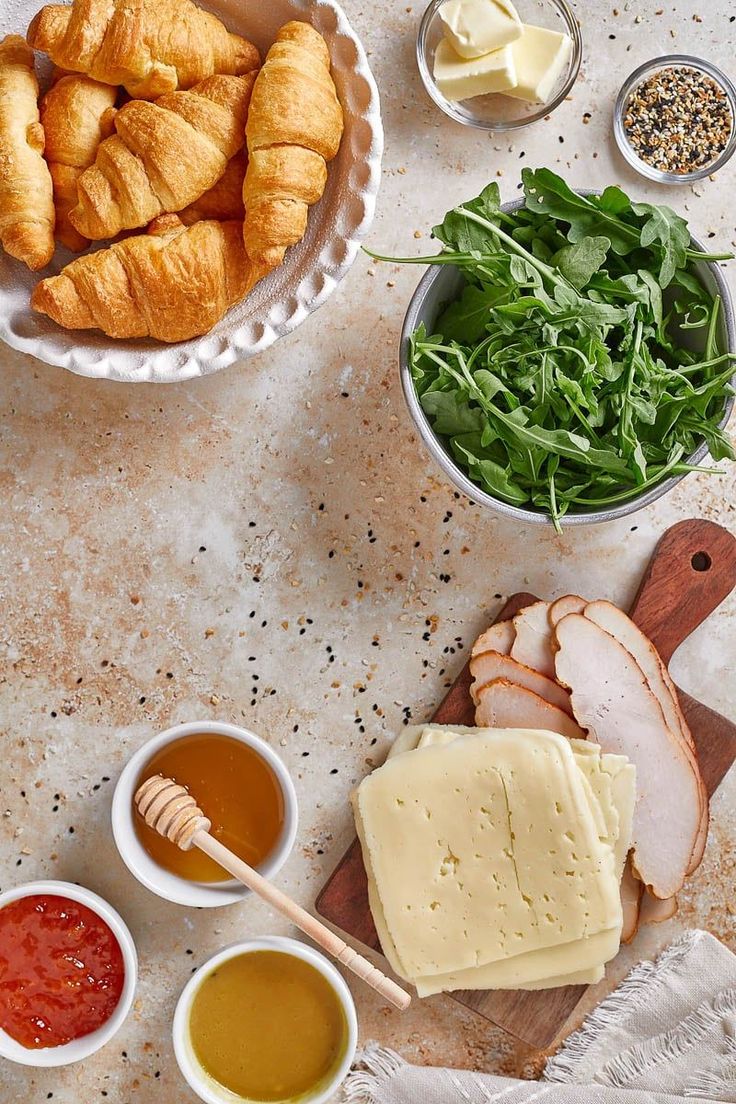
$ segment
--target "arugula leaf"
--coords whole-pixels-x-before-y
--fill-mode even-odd
[[[460,252],[485,252],[492,243],[491,231],[468,219],[467,212],[473,213],[492,223],[499,219],[501,202],[498,184],[494,182],[486,187],[477,198],[455,208],[448,213],[442,223],[433,228],[432,235],[448,246]]]
[[[645,218],[640,237],[640,245],[645,248],[657,242],[661,244],[662,258],[659,276],[659,284],[664,288],[670,284],[677,270],[684,267],[690,242],[690,235],[686,221],[667,206],[656,206],[646,203],[632,204],[631,209],[635,215]]]
[[[469,397],[462,392],[431,391],[425,392],[420,401],[425,413],[434,419],[433,425],[437,433],[450,437],[483,429],[483,420],[481,412],[470,405]]]
[[[606,259],[608,251],[611,247],[610,239],[600,236],[593,236],[585,238],[574,244],[569,244],[560,249],[552,258],[552,262],[578,291],[582,291],[592,278],[602,267]]]
[[[494,307],[508,299],[507,288],[484,285],[480,286],[469,284],[464,289],[459,299],[449,305],[440,317],[437,324],[445,339],[468,343],[479,341],[486,331],[486,327],[490,321],[490,310]]]

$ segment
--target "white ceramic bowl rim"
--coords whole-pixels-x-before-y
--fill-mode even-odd
[[[36,1049],[25,1048],[0,1029],[0,1056],[16,1063],[39,1068],[59,1067],[72,1064],[90,1056],[112,1039],[122,1025],[130,1010],[135,992],[137,977],[137,954],[130,931],[120,915],[108,902],[92,891],[76,884],[58,880],[39,880],[11,888],[0,894],[0,910],[11,902],[31,896],[40,895],[65,897],[85,905],[107,924],[119,944],[123,958],[125,975],[122,992],[118,1003],[109,1019],[93,1032],[60,1046]]]
[[[424,302],[435,282],[449,279],[449,274],[457,271],[452,266],[430,265],[413,294],[404,321],[400,340],[399,359],[402,389],[407,406],[424,445],[453,485],[474,502],[487,507],[504,516],[531,523],[553,525],[552,520],[547,514],[530,508],[518,507],[493,496],[472,481],[455,463],[432,428],[418,398],[412,377],[409,360],[410,337],[423,319]],[[656,501],[675,487],[689,473],[684,473],[666,479],[643,494],[610,508],[565,514],[561,521],[563,528],[608,522],[632,514]],[[736,320],[729,284],[717,263],[702,262],[711,275],[722,302],[721,322],[727,336],[726,348],[736,353]],[[708,454],[708,445],[703,441],[685,462],[698,465]],[[720,426],[724,427],[728,422],[736,400],[731,396],[726,400]],[[524,205],[524,199],[517,199],[502,205],[502,211],[512,212]],[[707,247],[692,235],[691,242],[694,249],[707,253]],[[580,195],[598,194],[592,189],[577,189]]]
[[[234,306],[209,334],[170,346],[147,339],[114,341],[98,331],[67,331],[29,309],[30,292],[41,277],[54,274],[74,256],[61,249],[47,272],[36,275],[0,252],[0,338],[13,348],[82,375],[128,382],[179,382],[220,370],[236,362],[256,355],[293,330],[329,298],[352,265],[372,221],[381,179],[383,140],[379,95],[363,46],[337,0],[244,0],[202,0],[203,5],[216,13],[232,31],[251,37],[265,53],[280,25],[294,19],[311,22],[329,43],[334,76],[344,109],[346,126],[341,149],[331,166],[325,196],[311,210],[305,239],[290,250],[283,265],[258,284],[243,302]],[[42,0],[17,0],[0,6],[0,38],[5,32],[23,33]]]
[[[182,1074],[192,1089],[207,1104],[233,1104],[237,1098],[227,1091],[218,1092],[216,1083],[203,1072],[192,1052],[189,1040],[188,1022],[191,1006],[199,987],[213,969],[223,962],[243,954],[270,950],[292,955],[309,963],[329,981],[339,999],[345,1015],[348,1035],[345,1054],[331,1075],[318,1090],[297,1099],[304,1104],[325,1104],[346,1077],[352,1063],[357,1045],[357,1017],[352,996],[348,987],[338,970],[323,954],[304,943],[287,937],[267,936],[259,938],[236,942],[216,953],[199,968],[186,984],[177,1003],[172,1030],[175,1055]]]
[[[272,879],[285,863],[294,845],[298,824],[298,806],[293,781],[281,758],[266,741],[247,729],[224,722],[194,721],[174,726],[150,738],[128,760],[116,784],[111,811],[114,840],[121,857],[131,873],[149,890],[170,902],[190,907],[217,907],[237,903],[249,894],[249,890],[234,880],[212,883],[190,882],[162,868],[148,854],[140,843],[134,828],[133,797],[139,776],[148,761],[164,746],[189,735],[203,734],[223,735],[247,744],[260,755],[273,771],[281,788],[284,802],[284,824],[277,844],[258,869],[267,878]]]

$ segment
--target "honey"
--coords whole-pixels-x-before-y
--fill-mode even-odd
[[[212,823],[211,834],[250,865],[258,867],[273,850],[281,835],[285,816],[283,793],[275,772],[258,752],[243,742],[221,734],[192,734],[167,744],[154,754],[141,773],[137,785],[153,774],[160,774],[187,788]],[[168,871],[192,882],[212,883],[230,880],[230,875],[211,859],[197,849],[183,851],[147,826],[138,812],[134,809],[134,827],[140,843],[154,861]]]
[[[295,1101],[326,1083],[345,1054],[349,1037],[345,1013],[336,992],[325,976],[307,961],[279,951],[263,950],[243,953],[218,964],[203,980],[192,1002],[189,1021],[190,1042],[197,1061],[210,1077],[241,1099],[260,1102]]]

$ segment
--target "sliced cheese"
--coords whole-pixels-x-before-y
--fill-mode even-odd
[[[357,818],[374,892],[391,938],[399,971],[408,977],[426,978],[496,962],[615,928],[622,920],[611,848],[601,842],[586,788],[569,742],[555,734],[522,730],[499,730],[396,756],[366,779],[355,794]]]
[[[507,46],[477,58],[466,59],[457,54],[446,39],[442,39],[435,52],[434,67],[434,79],[439,90],[448,100],[459,101],[486,94],[505,91],[517,84],[511,47]]]
[[[619,946],[620,928],[616,926],[607,933],[550,950],[543,955],[533,952],[515,956],[509,963],[474,968],[457,974],[413,979],[420,996],[459,988],[478,989],[507,987],[537,989],[597,983],[604,975],[604,963],[616,954]],[[635,769],[624,756],[602,754],[599,746],[586,741],[572,740],[570,744],[585,781],[600,838],[614,847],[616,875],[620,879],[629,848],[635,796]],[[442,745],[465,735],[476,735],[483,730],[462,726],[428,725],[406,726],[396,739],[388,757],[407,753],[419,746]],[[386,924],[372,874],[368,871],[369,898],[379,938],[392,967],[400,974],[402,970]]]
[[[541,984],[551,978],[556,980],[557,985],[578,983],[567,979],[582,973],[597,974],[603,965],[617,954],[620,944],[620,924],[582,940],[575,940],[549,948],[528,952],[497,962],[482,964],[469,969],[442,974],[409,979],[415,984],[419,997],[460,990],[481,990],[514,989],[530,984]]]
[[[446,0],[439,9],[439,16],[443,24],[445,36],[458,55],[466,58],[474,58],[505,46],[522,36],[522,24],[514,6],[507,0]]]
[[[537,981],[519,984],[516,989],[532,991],[582,985],[586,986],[599,983],[605,976],[605,967],[601,965],[593,969],[580,971],[567,975],[553,977]]]
[[[522,35],[509,47],[513,56],[512,62],[516,78],[515,86],[507,90],[507,95],[533,102],[544,103],[548,101],[568,64],[572,51],[572,41],[569,35],[542,27],[524,24]]]

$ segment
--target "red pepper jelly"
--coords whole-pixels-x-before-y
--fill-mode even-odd
[[[121,948],[109,927],[96,913],[81,903],[62,896],[42,894],[21,898],[0,908],[0,1027],[18,1043],[32,1049],[59,1046],[89,1034],[104,1024],[115,1010],[123,989],[125,972]]]

